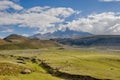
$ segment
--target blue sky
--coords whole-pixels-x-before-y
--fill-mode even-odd
[[[45,1],[41,0],[20,0],[20,1],[19,3],[24,7],[28,9],[35,6],[40,6],[45,7],[43,6],[58,7],[69,7],[75,9],[73,10],[77,10],[82,11],[82,14],[80,15],[85,16],[87,15],[95,12],[96,13],[105,12],[109,12],[113,11],[111,12],[116,12],[120,11],[119,6],[120,8],[120,2],[112,1],[114,2],[107,2],[96,0],[73,0],[75,1],[71,0],[43,0]]]
[[[70,7],[76,10],[89,11],[91,12],[96,11],[100,12],[101,11],[118,11],[119,9],[120,3],[118,2],[104,2],[97,0],[73,0],[75,1],[71,0],[43,0],[45,1],[41,0],[20,0],[19,4],[20,2],[20,6],[21,5],[24,7],[29,9],[30,8],[36,6],[44,6],[59,7]]]
[[[120,8],[119,10],[120,5],[120,1],[118,0],[0,0],[0,37],[4,37],[10,34],[19,34],[23,35],[28,36],[38,33],[42,33],[41,34],[52,32],[51,33],[55,31],[60,30],[64,31],[67,27],[68,28],[72,30],[88,32],[95,34],[112,34],[119,35],[120,33]]]

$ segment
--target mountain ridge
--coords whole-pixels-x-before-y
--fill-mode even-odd
[[[36,38],[32,38],[32,39],[28,37],[25,37],[20,35],[14,34],[12,34],[8,36],[3,39],[0,39],[0,50],[5,50],[9,49],[7,50],[16,49],[37,49],[42,48],[55,47],[59,47],[60,45],[52,41],[48,40],[41,40]]]
[[[93,34],[86,32],[84,32],[80,31],[82,32],[71,30],[68,28],[67,27],[65,31],[63,31],[59,30],[52,33],[41,34],[39,33],[29,37],[33,38],[46,39],[60,38],[69,38],[78,37],[89,36]]]
[[[55,41],[62,44],[67,45],[75,46],[82,47],[101,47],[105,48],[103,47],[110,48],[116,48],[120,49],[120,35],[93,35],[95,36],[91,36],[79,38],[71,38],[57,39],[52,39],[52,41]]]

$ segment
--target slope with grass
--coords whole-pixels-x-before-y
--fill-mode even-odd
[[[8,52],[10,51],[1,51],[0,54],[0,80],[60,80],[62,79],[53,76],[47,73],[46,70],[45,70],[40,66],[39,65],[39,64],[34,63],[29,60],[31,57],[28,57],[28,60],[26,59],[23,58],[27,58],[25,57],[22,58],[24,59],[17,59],[21,56],[17,56],[17,53],[21,54],[18,52],[20,51],[14,51],[16,52],[12,51]],[[28,74],[29,73],[25,74],[25,72],[23,75],[23,71],[27,70],[25,69],[32,71]],[[25,52],[23,51],[26,56],[26,52],[25,54],[26,50]]]
[[[8,44],[5,40],[1,39],[0,40],[0,45],[3,45]]]
[[[46,63],[55,69],[58,69],[59,71],[71,74],[77,74],[87,76],[89,76],[100,79],[106,79],[119,80],[120,78],[120,56],[119,52],[100,51],[92,50],[58,50],[56,51],[50,51],[47,53],[41,54],[40,59],[43,59],[45,62]]]
[[[107,79],[116,80],[120,80],[120,52],[118,51],[112,51],[114,52],[107,50],[101,50],[87,49],[81,48],[83,49],[78,49],[70,48],[72,49],[66,48],[42,48],[44,49],[40,49],[22,50],[17,50],[1,51],[0,54],[2,55],[19,56],[17,57],[22,56],[25,58],[27,58],[25,57],[40,59],[38,60],[43,61],[53,69],[57,69],[59,71],[63,73],[66,73],[71,75],[75,75],[88,76],[99,79]],[[9,77],[11,80],[12,80],[13,77],[16,78],[15,80],[37,80],[35,79],[40,80],[38,79],[43,80],[61,80],[54,76],[54,77],[49,74],[44,68],[43,66],[34,63],[28,62],[30,61],[26,59],[24,65],[28,66],[34,70],[36,71],[31,74],[24,75],[20,74],[18,77],[13,76],[10,78],[10,75]],[[15,59],[11,59],[10,57],[7,57],[8,61],[17,62],[19,61]],[[6,59],[6,56],[2,56],[3,58],[4,59],[0,58],[1,62],[2,61]],[[34,78],[33,77],[33,76],[37,78],[36,79]],[[81,80],[81,78],[77,79],[80,80]]]
[[[4,50],[19,49],[37,49],[45,47],[45,48],[50,47],[59,47],[60,45],[52,41],[46,40],[41,40],[36,38],[30,39],[32,38],[29,38],[19,35],[14,34],[10,35],[8,37],[4,38],[4,40],[1,39],[0,42],[0,50]]]

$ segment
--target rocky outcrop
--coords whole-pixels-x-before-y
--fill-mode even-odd
[[[25,69],[20,73],[25,74],[29,74],[33,72],[29,69]]]

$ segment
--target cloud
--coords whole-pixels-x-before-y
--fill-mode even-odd
[[[48,6],[44,6],[44,7],[37,6],[27,9],[24,8],[18,4],[15,3],[9,0],[3,0],[1,1],[0,2],[0,28],[6,26],[8,26],[15,25],[19,27],[24,27],[33,28],[37,29],[36,33],[42,33],[42,34],[50,32],[54,32],[58,30],[65,30],[67,27],[72,30],[78,31],[82,31],[89,32],[95,34],[120,34],[120,13],[110,12],[105,12],[97,14],[91,14],[86,17],[78,18],[79,19],[74,19],[71,21],[67,22],[66,19],[74,14],[78,14],[81,12],[79,11],[73,10],[72,8],[60,7],[53,8]],[[6,10],[10,9],[12,8],[18,12],[13,12],[11,13]],[[12,32],[12,30],[8,29],[7,29],[2,32]]]
[[[6,10],[11,8],[15,10],[22,10],[23,8],[23,7],[17,4],[12,2],[13,1],[5,0],[1,0],[0,3],[0,10]]]
[[[100,0],[98,1],[105,2],[119,2],[120,0]]]
[[[67,27],[68,27],[72,30],[81,31],[89,32],[95,34],[120,34],[120,17],[119,13],[109,12],[103,12],[105,13],[93,14],[89,15],[85,18],[80,18],[76,20],[70,21],[72,22],[66,22],[68,23],[64,25],[60,25],[62,28]]]
[[[56,30],[56,24],[58,24],[64,22],[66,18],[72,15],[72,14],[76,14],[79,12],[72,9],[73,8],[68,8],[62,7],[52,8],[48,6],[42,7],[39,6],[33,7],[29,9],[24,9],[18,5],[10,1],[5,0],[7,1],[2,1],[2,3],[0,5],[1,7],[2,5],[1,10],[5,10],[3,11],[1,11],[0,14],[0,26],[18,25],[20,27],[26,27],[33,28],[37,28],[40,33],[44,33],[57,31]],[[6,12],[6,9],[8,9],[11,8],[18,10],[22,10],[19,12],[12,13]],[[13,6],[8,6],[8,4],[14,4],[14,6],[12,5]],[[18,6],[20,7],[15,7]]]
[[[8,29],[4,30],[0,31],[0,32],[5,33],[9,33],[15,31],[12,29]]]
[[[26,34],[22,34],[22,36],[29,37],[31,35]]]

